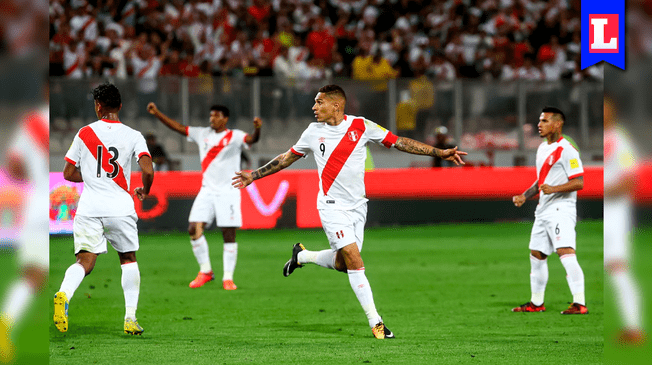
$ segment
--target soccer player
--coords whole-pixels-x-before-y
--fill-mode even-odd
[[[15,351],[11,336],[12,329],[21,321],[37,292],[42,291],[47,281],[49,262],[48,200],[48,189],[49,177],[48,168],[49,112],[47,103],[39,108],[28,113],[23,117],[8,147],[6,158],[8,176],[16,187],[15,192],[19,192],[23,199],[17,231],[17,258],[21,273],[19,278],[11,283],[5,296],[0,315],[0,362],[10,362],[14,359]]]
[[[373,122],[364,118],[345,114],[346,97],[343,89],[336,85],[327,85],[319,89],[312,108],[317,122],[311,123],[294,146],[262,167],[252,172],[239,171],[233,179],[233,185],[242,189],[256,180],[277,172],[289,166],[300,158],[312,153],[317,164],[320,181],[317,205],[322,225],[332,249],[317,251],[308,251],[300,242],[294,245],[291,258],[283,268],[283,275],[287,277],[297,268],[309,263],[348,273],[349,282],[365,313],[374,336],[379,339],[394,338],[394,334],[386,327],[376,309],[360,252],[362,248],[367,211],[364,180],[364,164],[366,156],[366,144],[371,141],[389,148],[393,147],[408,153],[441,157],[459,164],[464,164],[460,156],[467,154],[454,148],[442,150],[408,138],[397,136]]]
[[[147,110],[169,128],[187,137],[188,140],[198,144],[202,170],[202,186],[194,202],[189,215],[189,232],[192,249],[200,268],[198,275],[189,285],[190,288],[198,288],[215,279],[210,260],[208,244],[203,231],[215,221],[217,226],[221,227],[223,238],[223,275],[222,282],[224,290],[236,290],[237,286],[233,283],[233,276],[236,265],[238,246],[236,239],[236,228],[242,227],[241,202],[240,192],[231,186],[229,177],[240,169],[242,151],[259,140],[262,120],[256,116],[253,121],[254,131],[251,135],[236,129],[228,129],[229,109],[221,105],[214,105],[210,108],[209,127],[185,126],[163,114],[154,103],[148,103]]]
[[[605,97],[604,104],[604,148],[605,158],[604,183],[604,221],[610,223],[604,225],[604,263],[606,271],[615,291],[619,311],[624,325],[618,338],[619,342],[627,344],[640,345],[646,341],[646,335],[643,329],[641,311],[643,301],[638,286],[630,269],[631,243],[631,235],[633,208],[632,201],[637,169],[633,144],[626,131],[616,123],[614,105],[610,98]]]
[[[529,244],[531,269],[530,279],[531,287],[531,301],[512,309],[513,312],[544,312],[544,293],[548,278],[547,257],[554,251],[558,254],[567,274],[567,280],[574,300],[567,310],[560,312],[564,314],[589,314],[585,304],[584,281],[584,274],[577,260],[575,249],[576,245],[576,209],[577,191],[583,189],[583,168],[578,151],[562,135],[562,129],[565,119],[563,112],[555,107],[545,107],[540,115],[538,126],[540,136],[546,139],[538,148],[536,155],[537,180],[522,194],[513,196],[512,200],[516,207],[521,207],[527,199],[539,194],[539,202],[535,211],[535,220],[532,230]]]
[[[74,182],[85,182],[73,224],[74,246],[76,262],[67,269],[62,283],[54,298],[54,322],[59,331],[66,332],[68,328],[68,304],[85,276],[90,274],[95,265],[97,256],[107,252],[107,240],[118,253],[122,271],[121,281],[125,300],[124,332],[133,335],[141,335],[144,329],[137,323],[136,312],[140,288],[140,274],[136,256],[139,245],[136,213],[133,199],[130,193],[130,179],[132,158],[136,157],[142,172],[142,187],[134,188],[134,195],[142,201],[149,193],[154,177],[153,164],[144,139],[141,133],[121,123],[118,114],[122,107],[120,91],[113,84],[105,83],[92,90],[95,112],[99,120],[81,128],[76,135],[69,150],[65,156],[64,179]]]

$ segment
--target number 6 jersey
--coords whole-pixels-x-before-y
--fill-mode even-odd
[[[97,217],[105,217],[126,216],[135,214],[134,202],[130,192],[130,183],[131,165],[133,157],[140,158],[145,155],[150,156],[145,140],[141,133],[117,121],[102,119],[88,125],[80,129],[75,137],[69,150],[65,156],[65,160],[80,169],[84,182],[84,188],[81,195],[76,214],[84,216]]]

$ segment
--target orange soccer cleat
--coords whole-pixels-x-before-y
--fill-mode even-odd
[[[223,289],[226,290],[236,290],[237,288],[238,287],[234,284],[233,280],[224,280],[223,283]]]
[[[589,313],[587,307],[583,305],[576,303],[571,303],[568,309],[564,311],[561,312],[561,314],[587,314]]]
[[[512,309],[512,312],[544,312],[545,308],[543,302],[540,306],[534,305],[531,301],[526,303]]]
[[[198,288],[202,286],[208,282],[214,280],[214,274],[212,271],[208,273],[199,272],[197,276],[189,285],[190,288]]]

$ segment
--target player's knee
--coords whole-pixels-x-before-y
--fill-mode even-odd
[[[203,231],[200,226],[194,224],[190,224],[188,230],[189,236],[190,234],[191,239],[195,240],[199,238],[203,233]]]
[[[572,248],[568,247],[564,247],[562,248],[558,248],[556,251],[556,252],[560,257],[564,255],[571,254],[575,254],[575,250]]]
[[[531,250],[531,255],[536,258],[540,260],[545,260],[547,257],[547,255],[539,251],[533,250]]]
[[[612,261],[605,263],[605,271],[610,275],[614,275],[618,273],[627,272],[629,269],[629,265],[627,261],[625,260],[614,260],[616,261]]]

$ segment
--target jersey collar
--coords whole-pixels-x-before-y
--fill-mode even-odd
[[[109,123],[116,123],[121,124],[121,122],[120,121],[105,119],[100,119],[104,122]]]

